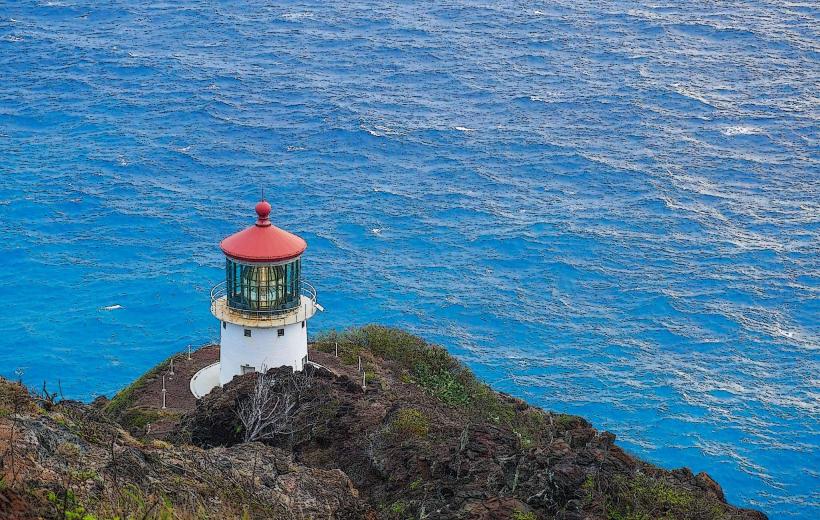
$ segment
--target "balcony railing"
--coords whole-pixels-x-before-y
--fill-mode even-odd
[[[272,320],[294,312],[303,307],[310,306],[311,315],[314,311],[313,309],[316,305],[316,290],[312,285],[304,281],[300,281],[300,303],[293,307],[284,309],[252,310],[231,307],[227,298],[227,282],[223,281],[212,288],[211,293],[212,308],[219,300],[225,299],[227,301],[221,305],[226,305],[229,311],[238,315],[246,319],[257,320]]]

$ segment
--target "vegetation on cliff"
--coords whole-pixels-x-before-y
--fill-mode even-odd
[[[654,519],[761,519],[762,513],[727,506],[720,488],[706,473],[695,475],[687,469],[666,471],[635,459],[616,446],[612,433],[596,431],[581,417],[549,413],[490,389],[444,350],[397,329],[372,326],[318,337],[310,358],[321,366],[296,374],[285,368],[243,376],[164,420],[170,426],[158,433],[133,417],[154,417],[152,382],[164,369],[160,367],[112,401],[88,405],[31,394],[18,384],[0,381],[0,518],[127,518],[463,518],[525,520],[541,518],[631,520]]]

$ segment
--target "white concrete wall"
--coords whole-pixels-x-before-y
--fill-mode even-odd
[[[274,328],[249,328],[252,337],[246,337],[243,332],[247,327],[227,322],[225,327],[220,322],[221,338],[220,361],[220,384],[223,385],[231,381],[235,375],[241,375],[241,365],[249,365],[260,371],[264,366],[268,369],[284,366],[290,366],[297,370],[302,370],[304,359],[307,355],[307,325],[303,328],[301,322]],[[283,336],[278,336],[278,328],[282,328],[286,331]]]
[[[216,387],[220,386],[220,364],[217,362],[200,369],[192,378],[189,384],[190,389],[193,395],[198,399],[203,397]]]

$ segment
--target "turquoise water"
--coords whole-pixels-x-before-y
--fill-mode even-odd
[[[274,222],[309,241],[304,267],[327,311],[311,322],[312,331],[373,322],[403,326],[445,346],[496,387],[554,410],[580,414],[618,435],[622,447],[657,464],[709,472],[724,486],[730,502],[764,510],[774,518],[820,517],[820,273],[820,7],[810,2],[698,2],[400,3],[288,4],[276,8],[230,2],[131,6],[137,2],[22,2],[0,3],[0,317],[0,374],[35,385],[60,383],[67,396],[84,399],[114,392],[173,351],[218,338],[217,322],[209,314],[208,291],[223,276],[218,240],[254,220],[253,206],[264,186]]]

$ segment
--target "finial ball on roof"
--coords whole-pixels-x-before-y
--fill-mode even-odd
[[[297,258],[305,251],[307,244],[302,238],[272,225],[269,218],[271,211],[271,204],[263,200],[256,204],[255,208],[258,218],[255,224],[224,239],[220,244],[223,251],[230,258],[243,262],[279,262],[291,260]]]
[[[260,220],[264,220],[268,219],[271,212],[271,205],[267,201],[263,200],[256,204],[255,209],[258,216]]]

